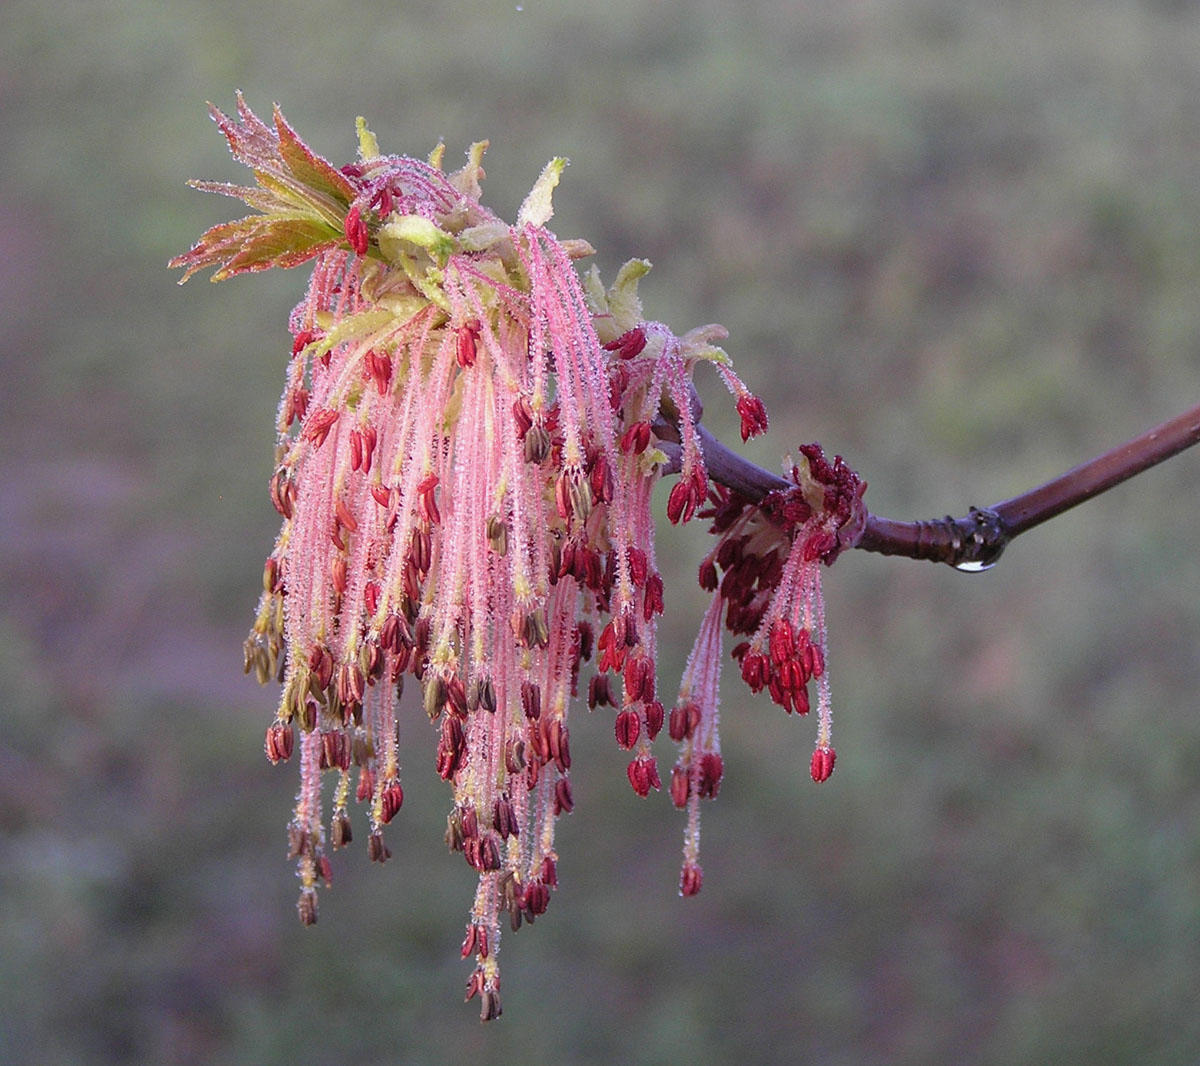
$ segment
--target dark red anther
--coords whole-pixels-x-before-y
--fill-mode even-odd
[[[700,866],[693,863],[685,862],[681,869],[680,888],[680,896],[691,897],[697,895],[701,889],[703,880],[703,872]]]
[[[628,553],[630,572],[634,585],[640,587],[645,584],[648,573],[648,561],[645,551],[635,546],[630,546]]]
[[[361,430],[362,452],[361,468],[364,475],[369,474],[372,466],[373,454],[377,441],[377,430],[372,426],[366,426]]]
[[[338,525],[350,532],[356,532],[358,527],[357,521],[351,512],[343,499],[339,499],[335,508],[335,518]]]
[[[557,512],[564,521],[569,520],[573,512],[570,473],[565,470],[559,475],[555,485],[555,499]]]
[[[769,677],[769,666],[766,656],[759,653],[749,652],[742,658],[741,669],[743,679],[754,693],[760,692],[766,685]]]
[[[564,774],[569,770],[571,763],[569,744],[569,730],[561,719],[556,719],[542,723],[546,731],[548,752],[554,760],[558,769]]]
[[[562,813],[571,813],[574,807],[572,790],[569,780],[565,777],[561,777],[555,782],[554,795],[554,812],[556,816]]]
[[[295,336],[292,348],[292,356],[295,357],[306,347],[316,339],[316,333],[310,329],[299,331]]]
[[[382,790],[380,798],[381,802],[381,809],[380,820],[382,824],[390,823],[401,808],[404,798],[403,789],[398,781],[393,780],[387,783]]]
[[[772,625],[769,635],[769,648],[771,660],[776,664],[782,664],[792,659],[796,652],[796,647],[791,626],[787,619],[781,618]]]
[[[438,774],[444,780],[449,780],[454,774],[461,762],[465,749],[465,738],[459,719],[451,714],[442,719],[441,735],[438,744],[436,765]]]
[[[614,706],[608,675],[595,675],[589,679],[588,694],[588,708],[594,710],[597,706]]]
[[[561,545],[558,555],[558,564],[556,571],[559,578],[570,576],[575,577],[579,568],[577,559],[582,549],[573,539]]]
[[[646,703],[644,710],[648,740],[653,741],[661,730],[665,719],[665,713],[662,703],[655,699]]]
[[[414,642],[413,632],[407,621],[402,615],[392,612],[385,620],[380,633],[380,645],[396,654],[403,649],[410,649]]]
[[[631,359],[640,354],[646,346],[647,339],[644,327],[637,326],[604,345],[603,348],[608,351],[615,352],[619,359]]]
[[[479,868],[481,872],[498,870],[501,866],[501,856],[498,838],[494,832],[488,832],[481,837],[479,843]]]
[[[744,442],[750,438],[761,434],[768,429],[768,419],[765,407],[761,399],[751,394],[747,393],[739,397],[736,403],[736,408],[741,420],[741,434]]]
[[[697,792],[703,798],[716,798],[723,775],[723,760],[718,753],[709,752],[702,755],[700,759]]]
[[[265,560],[263,575],[263,587],[266,592],[273,593],[282,591],[282,568],[278,559],[272,555]]]
[[[558,884],[556,862],[554,858],[548,856],[543,859],[540,877],[541,881],[551,888],[557,888]]]
[[[474,807],[470,806],[466,806],[461,809],[460,817],[460,826],[462,835],[464,840],[474,839],[478,837],[478,817]]]
[[[272,478],[269,486],[271,501],[276,510],[286,519],[291,519],[296,498],[296,491],[295,484],[290,471],[285,467],[280,467]]]
[[[785,688],[782,681],[778,675],[770,676],[767,687],[771,700],[781,706],[790,714],[793,709],[791,702],[791,690]]]
[[[600,640],[598,644],[601,654],[597,666],[600,671],[618,671],[622,669],[625,659],[627,650],[623,640],[616,640],[611,621],[602,631]],[[610,637],[606,643],[605,639],[606,633]]]
[[[585,548],[581,552],[583,574],[582,578],[585,585],[594,591],[601,592],[604,588],[604,582],[605,576],[599,553],[593,549]]]
[[[614,487],[614,480],[607,457],[602,454],[596,458],[595,464],[592,468],[589,480],[592,496],[597,501],[601,503],[610,503],[613,497]]]
[[[628,764],[627,775],[634,790],[640,797],[646,797],[651,789],[662,789],[656,763],[652,755],[639,755]]]
[[[537,721],[541,716],[541,689],[535,682],[524,681],[521,686],[521,700],[523,712],[528,720]]]
[[[339,411],[332,409],[321,409],[312,413],[309,417],[301,436],[318,448],[323,444],[332,428],[339,418]]]
[[[363,362],[365,375],[373,380],[380,396],[386,395],[391,380],[393,369],[392,359],[388,354],[378,352],[372,349],[365,354]]]
[[[577,626],[577,630],[579,638],[579,659],[585,662],[590,661],[593,652],[594,638],[594,632],[591,623],[586,621],[580,621]]]
[[[392,189],[387,186],[383,186],[375,195],[372,199],[371,206],[376,208],[378,217],[383,220],[387,220],[394,210],[394,195]]]
[[[690,775],[686,766],[681,763],[678,763],[673,767],[669,787],[669,793],[674,806],[680,809],[686,807],[690,794]]]
[[[439,478],[434,474],[429,474],[417,485],[417,491],[420,498],[419,511],[422,521],[431,525],[440,523],[440,514],[434,494]]]
[[[681,742],[691,736],[699,723],[701,715],[699,707],[694,703],[689,701],[673,708],[670,714],[668,727],[670,737],[677,742]]]
[[[418,528],[413,531],[409,557],[416,572],[423,576],[428,573],[432,562],[432,537],[429,531]]]
[[[643,617],[647,622],[651,621],[655,614],[661,614],[665,611],[663,584],[661,575],[656,571],[648,575],[644,592],[643,605]]]
[[[322,745],[320,760],[321,769],[335,768],[346,771],[350,765],[351,747],[348,736],[344,732],[331,730],[322,732],[320,737]]]
[[[373,796],[374,792],[375,774],[366,766],[360,768],[358,782],[356,790],[356,800],[360,803],[368,801]]]
[[[811,775],[813,780],[818,783],[826,781],[833,772],[836,756],[835,750],[831,747],[816,747],[813,753],[811,761]]]
[[[328,857],[322,854],[318,856],[316,864],[317,874],[324,882],[326,886],[331,885],[333,876],[332,865]]]
[[[481,927],[473,923],[467,926],[465,938],[461,946],[461,957],[466,958],[475,953]],[[472,993],[468,992],[468,998],[470,998]]]
[[[474,365],[477,357],[476,348],[476,342],[481,329],[481,325],[478,319],[471,319],[457,328],[457,347],[456,354],[457,362],[460,368],[468,368]]]
[[[535,420],[532,406],[527,396],[521,396],[514,402],[512,410],[517,426],[519,438],[523,439],[533,425]]]
[[[806,686],[791,692],[793,706],[796,713],[803,716],[809,713],[810,707],[809,695]]]
[[[465,687],[460,677],[453,675],[445,683],[445,688],[447,700],[447,705],[454,714],[461,718],[467,718],[467,699]]]
[[[350,208],[344,221],[344,233],[353,250],[360,256],[364,256],[367,252],[369,241],[369,231],[366,223],[361,216],[361,209],[357,204]]]
[[[655,689],[654,663],[647,655],[631,655],[625,662],[623,676],[626,697],[629,702],[644,702],[654,699]]]
[[[507,797],[501,796],[496,799],[493,806],[493,826],[502,838],[515,837],[519,835],[519,826],[516,815],[511,803]]]
[[[377,582],[372,581],[365,583],[364,590],[364,603],[367,613],[373,616],[377,611],[381,600],[382,592],[380,585]]]
[[[540,880],[534,880],[526,887],[522,898],[523,908],[536,916],[543,914],[547,910],[550,898],[550,891],[548,886]]]
[[[289,427],[293,422],[302,421],[307,411],[310,397],[309,391],[302,387],[297,387],[290,390],[287,395],[284,421]]]
[[[649,446],[651,439],[651,425],[647,422],[635,422],[627,429],[620,439],[620,449],[627,454],[642,454]]]
[[[680,479],[672,488],[668,496],[667,509],[668,520],[673,524],[677,524],[690,518],[695,506],[692,501],[690,483]]]
[[[798,658],[791,658],[778,665],[778,673],[782,686],[791,691],[798,691],[804,688],[809,678],[805,668],[804,661]]]
[[[294,730],[290,724],[277,720],[267,728],[264,747],[265,752],[269,760],[274,764],[288,760],[292,753],[294,745]]]
[[[482,969],[476,969],[468,980],[466,987],[465,1001],[469,1001],[484,990],[484,977]]]
[[[718,578],[716,568],[711,558],[707,558],[700,563],[698,578],[700,587],[706,591],[712,592],[716,590],[718,583]]]
[[[809,653],[811,662],[810,671],[810,675],[814,678],[820,678],[824,672],[824,658],[821,645],[814,643],[809,646]]]
[[[337,672],[336,690],[339,702],[344,705],[356,702],[361,702],[365,691],[365,678],[363,672],[356,663],[344,662],[338,667]]]
[[[627,750],[631,749],[636,743],[640,735],[640,718],[636,711],[626,708],[617,715],[615,722],[615,734],[617,743],[620,748]]]
[[[730,570],[742,561],[743,549],[745,538],[741,537],[726,537],[716,551],[716,562],[722,570]]]
[[[324,691],[328,689],[332,680],[335,665],[331,652],[323,645],[319,644],[313,646],[309,653],[308,664],[316,679],[319,691]]]

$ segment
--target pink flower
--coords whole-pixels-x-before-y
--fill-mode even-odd
[[[556,884],[555,819],[572,808],[568,711],[594,639],[599,672],[589,689],[594,705],[616,705],[616,742],[632,752],[628,780],[641,796],[661,785],[650,743],[665,721],[656,690],[656,621],[663,608],[650,496],[668,458],[655,444],[661,431],[680,436],[681,475],[666,505],[672,521],[688,520],[704,505],[709,492],[690,380],[698,361],[715,361],[736,395],[746,434],[766,428],[765,412],[728,368],[713,325],[678,338],[662,324],[642,321],[635,285],[647,264],[629,263],[607,293],[593,274],[581,283],[572,260],[591,251],[584,241],[561,241],[546,226],[563,160],[549,164],[510,226],[480,204],[482,144],[473,147],[462,170],[446,175],[438,151],[430,162],[379,154],[372,135],[360,125],[360,162],[338,169],[308,150],[277,111],[271,128],[239,100],[237,122],[213,110],[236,158],[253,167],[261,187],[199,186],[246,199],[260,213],[213,229],[173,264],[192,272],[213,265],[216,277],[313,261],[309,291],[290,317],[293,340],[279,412],[272,499],[283,520],[246,650],[246,669],[283,682],[279,710],[265,741],[272,762],[299,752],[301,783],[289,835],[301,885],[300,918],[316,921],[318,883],[331,875],[326,846],[350,843],[350,796],[367,807],[370,858],[387,861],[383,831],[403,803],[395,714],[407,675],[420,682],[433,736],[431,763],[454,792],[446,839],[480,875],[463,950],[477,961],[467,992],[480,998],[484,1020],[500,1015],[498,953],[503,916],[515,927],[544,912]],[[704,653],[687,675],[702,709],[685,742],[689,797],[716,796],[722,771],[716,736],[714,637],[719,651],[719,601],[714,601]],[[691,862],[681,883],[688,894],[700,889],[700,868]],[[322,792],[332,778],[334,815],[326,832]]]

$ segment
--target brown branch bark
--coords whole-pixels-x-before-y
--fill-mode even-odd
[[[868,514],[866,528],[857,546],[863,550],[946,563],[964,570],[983,570],[994,564],[1011,539],[1200,442],[1200,404],[1184,413],[1072,469],[1038,487],[987,508],[972,508],[965,517],[906,522]],[[709,473],[714,480],[756,501],[773,491],[790,487],[788,482],[734,453],[701,425],[698,429]]]

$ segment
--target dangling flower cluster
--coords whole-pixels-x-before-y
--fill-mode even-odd
[[[369,856],[380,863],[391,855],[382,832],[403,805],[396,713],[406,676],[418,681],[436,740],[435,771],[454,788],[445,841],[480,874],[461,954],[475,957],[467,998],[479,997],[485,1021],[500,1014],[498,954],[502,914],[514,929],[544,913],[557,882],[555,818],[573,808],[568,712],[582,663],[598,655],[587,702],[614,707],[616,742],[632,754],[627,777],[640,796],[661,785],[650,743],[665,723],[655,677],[655,629],[664,593],[655,560],[651,492],[668,459],[656,444],[664,420],[679,428],[683,471],[667,502],[671,521],[687,520],[705,503],[710,490],[691,403],[691,373],[699,360],[715,361],[734,392],[745,435],[766,429],[765,411],[725,365],[715,325],[678,338],[661,324],[643,322],[635,286],[649,264],[630,262],[606,292],[593,272],[581,283],[572,260],[592,251],[585,241],[560,241],[546,227],[563,160],[548,164],[511,227],[479,204],[484,144],[472,147],[465,168],[447,176],[440,147],[427,162],[383,154],[360,119],[360,161],[338,169],[308,150],[277,110],[268,126],[239,99],[236,120],[212,109],[236,159],[252,167],[259,186],[196,185],[245,200],[260,213],[212,229],[173,263],[191,273],[214,265],[214,278],[315,260],[307,296],[293,311],[291,356],[277,422],[278,442],[270,495],[283,524],[266,566],[259,611],[245,649],[246,670],[282,683],[281,701],[264,743],[272,763],[299,753],[301,784],[288,841],[299,871],[301,921],[316,921],[318,884],[331,878],[329,852],[352,841],[351,804],[366,806]],[[697,795],[715,794],[720,759],[698,739]],[[334,785],[328,821],[322,792],[327,777]]]
[[[830,463],[817,443],[799,447],[800,459],[786,472],[793,487],[771,493],[757,504],[722,486],[714,486],[702,516],[710,518],[717,543],[699,566],[699,584],[714,594],[685,671],[678,701],[669,718],[669,734],[680,744],[680,756],[672,772],[670,794],[675,805],[688,811],[680,889],[683,895],[695,895],[702,885],[699,861],[699,799],[716,797],[723,773],[718,734],[718,686],[721,651],[721,613],[731,633],[750,636],[733,649],[743,679],[755,694],[765,689],[786,712],[805,715],[810,711],[809,682],[815,682],[819,730],[809,769],[814,782],[824,782],[832,773],[837,755],[833,747],[829,677],[826,667],[826,632],[820,570],[861,538],[867,516],[862,497],[867,486],[839,455]]]

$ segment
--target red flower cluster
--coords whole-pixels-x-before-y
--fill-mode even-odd
[[[751,692],[767,691],[788,713],[808,714],[810,707],[809,682],[816,683],[819,731],[810,769],[814,782],[826,781],[834,769],[835,753],[831,745],[830,691],[826,666],[826,637],[820,570],[861,537],[866,515],[862,500],[866,485],[838,456],[830,463],[817,443],[800,447],[800,459],[788,470],[792,488],[770,494],[759,505],[719,485],[709,492],[709,505],[701,514],[712,519],[711,531],[719,541],[699,566],[699,583],[714,596],[687,666],[678,702],[669,717],[669,731],[682,751],[671,778],[672,801],[689,812],[680,885],[683,895],[698,893],[703,876],[699,863],[699,798],[715,796],[723,771],[716,731],[722,611],[729,631],[749,636],[732,650]]]
[[[568,714],[582,666],[595,655],[597,672],[588,682],[589,707],[613,707],[615,743],[630,754],[627,778],[640,797],[663,787],[651,743],[666,724],[680,751],[668,785],[672,802],[689,812],[680,893],[699,892],[699,801],[716,797],[723,777],[717,709],[722,622],[751,638],[737,650],[745,679],[791,710],[807,711],[809,681],[816,682],[822,727],[811,775],[821,781],[831,772],[824,622],[816,570],[858,535],[862,486],[840,459],[829,465],[816,445],[803,448],[789,488],[757,506],[710,485],[699,438],[690,377],[699,361],[712,361],[735,397],[744,439],[767,429],[766,411],[729,368],[717,325],[677,336],[660,323],[642,321],[635,283],[647,264],[627,263],[610,291],[576,274],[572,259],[592,251],[583,241],[561,241],[545,227],[563,160],[548,165],[511,227],[480,204],[481,145],[458,173],[443,174],[440,161],[380,155],[372,135],[360,126],[361,159],[339,169],[309,151],[279,113],[266,125],[239,98],[238,120],[213,112],[235,156],[255,170],[258,189],[199,183],[201,188],[242,197],[260,213],[213,229],[173,265],[231,274],[314,261],[308,293],[295,310],[270,493],[283,524],[264,571],[259,611],[245,649],[247,670],[282,684],[280,705],[263,743],[272,763],[299,754],[301,783],[288,837],[301,885],[298,914],[307,925],[318,919],[317,887],[333,874],[328,852],[352,842],[351,803],[367,807],[369,857],[382,863],[391,856],[382,831],[403,807],[397,720],[406,678],[418,682],[431,730],[435,772],[454,790],[445,840],[480,875],[461,952],[476,961],[466,989],[486,1021],[500,1014],[498,954],[503,916],[514,930],[545,912],[557,883],[556,818],[574,808]],[[669,718],[658,693],[655,628],[665,600],[656,562],[652,492],[668,461],[660,433],[678,443],[679,474],[665,505],[671,523],[709,514],[719,542],[701,568],[701,583],[715,593]],[[327,820],[323,789],[333,780],[332,813]]]

